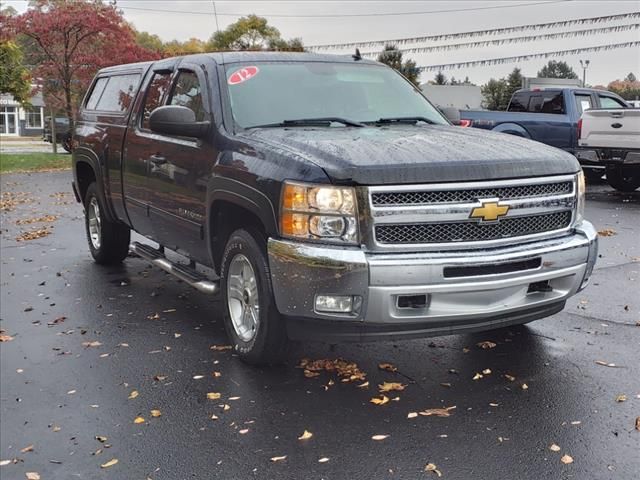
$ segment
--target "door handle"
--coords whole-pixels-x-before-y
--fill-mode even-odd
[[[156,154],[151,156],[150,159],[151,162],[156,165],[162,165],[167,163],[167,162],[166,158],[161,155]]]

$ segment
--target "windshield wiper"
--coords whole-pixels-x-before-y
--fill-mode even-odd
[[[429,124],[436,124],[436,122],[425,117],[417,116],[412,116],[408,117],[390,117],[382,118],[370,123],[379,124],[392,124],[396,123],[401,124],[415,124],[419,122],[423,122]]]
[[[261,125],[256,125],[247,128],[271,128],[295,126],[329,126],[333,123],[340,123],[346,126],[357,127],[364,127],[364,124],[351,120],[339,117],[321,117],[317,118],[309,118],[290,120],[285,120],[281,122]]]

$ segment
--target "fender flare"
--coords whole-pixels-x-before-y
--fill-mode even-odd
[[[211,219],[210,216],[215,203],[219,201],[225,201],[236,205],[249,211],[257,216],[263,224],[267,234],[275,234],[278,230],[278,225],[276,209],[273,204],[270,198],[261,191],[243,182],[227,177],[213,177],[209,183],[207,195],[207,229]]]
[[[100,162],[95,153],[90,150],[80,147],[73,152],[73,173],[75,182],[79,192],[79,185],[77,173],[77,168],[78,164],[83,163],[89,165],[93,171],[98,189],[98,193],[101,197],[101,200],[107,208],[106,215],[108,220],[113,221],[118,221],[110,201],[107,197],[105,189],[103,172],[100,166]],[[84,203],[84,198],[80,198],[80,203]]]
[[[507,123],[503,123],[498,125],[492,129],[492,131],[509,134],[522,137],[524,138],[531,139],[531,136],[527,130],[519,124],[509,122]]]

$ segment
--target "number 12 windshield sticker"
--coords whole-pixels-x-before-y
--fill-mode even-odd
[[[229,85],[237,85],[242,83],[252,78],[258,74],[259,70],[257,66],[247,66],[236,71],[229,77],[228,82]]]

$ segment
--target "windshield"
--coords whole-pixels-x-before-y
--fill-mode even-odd
[[[226,77],[234,120],[242,128],[280,124],[286,121],[319,118],[341,118],[356,122],[375,122],[382,118],[421,117],[437,124],[447,124],[446,120],[411,84],[390,68],[376,65],[310,62],[274,63],[259,63],[227,65]]]

